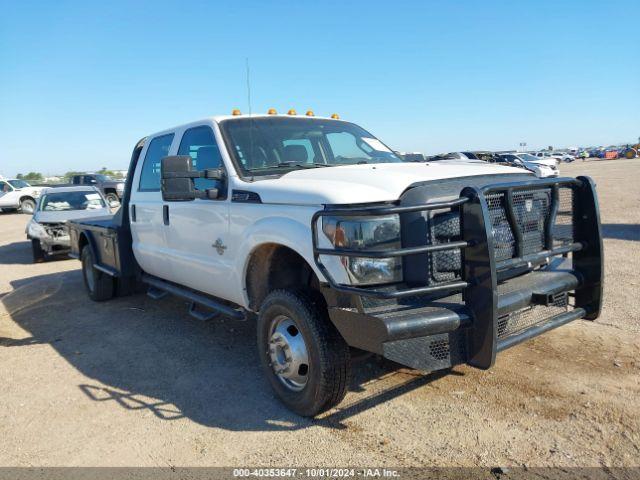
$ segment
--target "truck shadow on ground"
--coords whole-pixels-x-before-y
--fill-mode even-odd
[[[0,347],[9,348],[47,343],[87,378],[78,388],[92,401],[118,406],[133,411],[147,410],[163,420],[188,418],[200,424],[237,431],[292,430],[318,425],[330,428],[345,428],[343,420],[435,380],[439,375],[401,375],[388,389],[370,388],[378,377],[394,375],[399,366],[370,360],[356,364],[350,390],[359,392],[349,397],[347,403],[318,419],[306,419],[289,412],[273,395],[259,364],[254,323],[220,319],[205,323],[191,318],[186,312],[186,305],[175,297],[153,300],[144,295],[120,298],[99,304],[90,301],[85,294],[80,270],[50,274],[12,282],[13,291],[0,299],[12,319],[32,336],[24,339],[0,338]]]
[[[15,242],[0,246],[0,265],[24,265],[33,263],[33,258],[31,250],[31,243],[28,241],[23,241],[19,242]]]
[[[602,224],[602,229],[603,237],[606,238],[635,241],[640,241],[640,224]]]
[[[34,264],[30,241],[22,241],[0,246],[0,265],[25,265]],[[46,263],[63,260],[70,260],[70,258],[66,252],[47,255]]]

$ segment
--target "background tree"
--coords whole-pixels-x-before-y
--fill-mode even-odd
[[[65,182],[70,183],[71,183],[72,177],[76,175],[81,175],[85,173],[86,172],[71,171],[64,173],[64,178]]]
[[[43,181],[44,178],[42,174],[38,172],[29,172],[29,173],[23,176],[23,179],[30,182],[39,182]]]

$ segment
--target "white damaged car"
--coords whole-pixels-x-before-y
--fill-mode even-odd
[[[49,255],[67,253],[70,247],[67,220],[110,215],[110,210],[105,199],[100,191],[96,187],[83,186],[81,187],[70,187],[48,188],[44,189],[41,194],[32,218],[28,223],[26,229],[27,238],[31,240],[34,263],[44,262]]]

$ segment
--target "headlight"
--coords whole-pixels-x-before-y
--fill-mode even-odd
[[[49,237],[49,235],[43,227],[32,219],[31,219],[27,225],[26,234],[31,238],[40,239]]]
[[[397,249],[401,247],[400,238],[400,222],[398,214],[381,217],[323,217],[322,230],[334,247],[355,250],[370,250],[380,251]],[[400,282],[402,278],[402,261],[400,257],[379,258],[359,257],[348,257],[339,257],[352,284],[367,285]]]

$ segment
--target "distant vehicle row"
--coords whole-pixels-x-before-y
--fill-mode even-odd
[[[71,186],[83,186],[98,190],[104,197],[107,203],[111,207],[118,206],[124,193],[124,182],[113,180],[108,176],[100,174],[80,174],[72,177],[70,184],[60,185],[53,185],[49,187],[37,186],[33,186],[24,180],[18,179],[0,179],[0,211],[11,211],[20,210],[26,214],[33,214],[35,210],[38,199],[45,188],[63,188]]]

